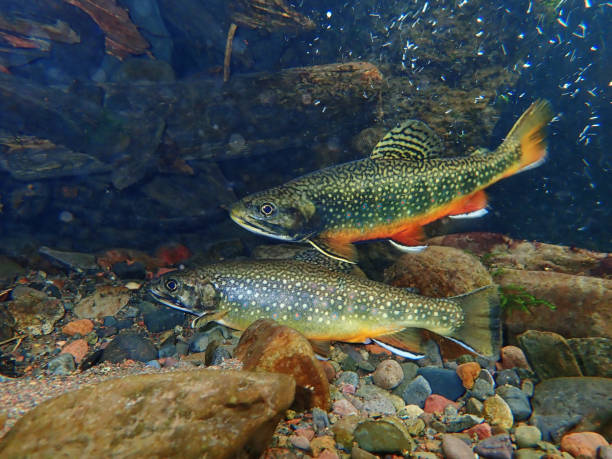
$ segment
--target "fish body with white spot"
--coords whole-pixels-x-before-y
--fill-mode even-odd
[[[230,210],[230,217],[242,227],[257,234],[292,242],[308,242],[327,255],[340,260],[353,262],[357,259],[353,242],[377,239],[389,239],[403,245],[418,246],[423,239],[422,226],[446,216],[458,216],[480,214],[487,204],[484,188],[510,175],[539,165],[546,157],[545,127],[553,116],[549,102],[541,100],[536,102],[521,116],[500,146],[493,151],[482,148],[467,156],[449,158],[442,155],[442,142],[430,128],[422,122],[413,120],[406,122],[387,133],[367,158],[322,169],[290,181],[282,185],[247,196],[233,205]]]
[[[242,331],[256,320],[266,318],[296,329],[312,341],[341,341],[355,343],[375,339],[401,349],[419,352],[419,339],[414,335],[424,329],[457,341],[480,354],[489,356],[497,353],[500,342],[499,302],[496,287],[490,286],[462,296],[442,299],[430,298],[411,293],[406,290],[337,271],[332,271],[311,263],[293,260],[275,261],[247,261],[225,262],[167,274],[151,290],[152,295],[162,304],[196,314],[212,314],[217,322]]]

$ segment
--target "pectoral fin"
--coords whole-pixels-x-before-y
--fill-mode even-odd
[[[339,241],[332,239],[318,237],[313,239],[309,239],[308,242],[319,251],[325,255],[339,261],[355,264],[357,263],[358,256],[357,251],[353,244],[349,242]]]

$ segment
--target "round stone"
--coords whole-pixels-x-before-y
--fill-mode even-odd
[[[398,386],[404,378],[404,374],[401,366],[397,361],[389,359],[379,363],[375,371],[372,375],[373,383],[384,389],[392,389]]]

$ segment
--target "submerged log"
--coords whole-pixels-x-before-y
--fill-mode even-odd
[[[179,82],[151,82],[103,84],[88,87],[78,95],[55,88],[36,85],[8,75],[0,75],[0,104],[8,109],[0,120],[0,128],[13,133],[14,126],[21,126],[23,130],[20,134],[40,137],[113,166],[112,180],[116,187],[122,189],[138,181],[158,163],[160,156],[194,160],[221,160],[275,152],[310,145],[315,138],[336,135],[352,136],[373,121],[377,115],[383,76],[373,64],[357,62],[288,69],[275,73],[262,73],[238,76],[222,87],[218,79],[187,80]],[[0,153],[0,159],[10,166],[5,153]]]

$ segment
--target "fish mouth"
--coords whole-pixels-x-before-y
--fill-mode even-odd
[[[238,206],[232,206],[229,216],[236,224],[253,233],[259,235],[280,240],[294,242],[298,240],[288,235],[276,233],[270,230],[269,226],[265,226],[258,223],[258,221],[244,216],[239,210]]]
[[[154,288],[150,288],[149,292],[154,299],[158,302],[168,307],[187,313],[197,316],[201,316],[202,312],[186,307],[179,302],[175,299],[168,296],[158,291]]]

